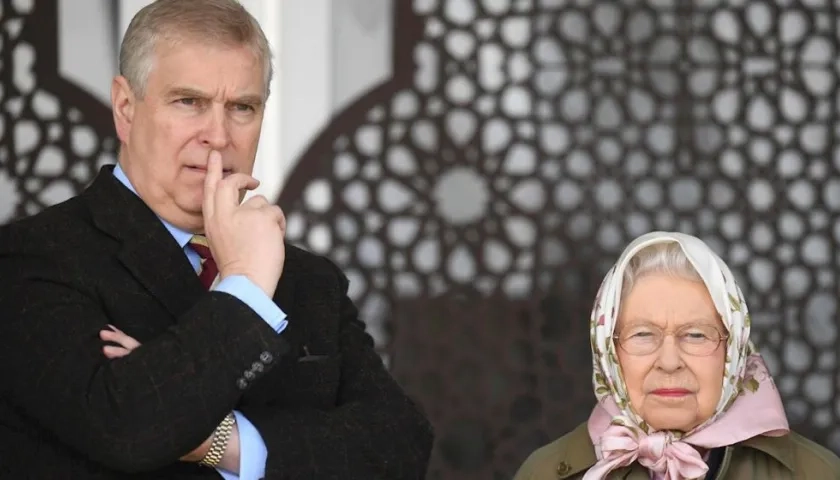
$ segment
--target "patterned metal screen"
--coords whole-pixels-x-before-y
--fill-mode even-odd
[[[102,164],[114,163],[117,145],[110,108],[82,89],[60,77],[58,71],[57,2],[53,0],[23,1],[0,0],[0,81],[0,201],[0,223],[36,213],[47,206],[70,197],[85,187],[93,178]]]
[[[280,199],[289,216],[291,239],[335,259],[350,275],[352,291],[397,377],[427,407],[439,433],[430,479],[507,479],[530,451],[584,421],[593,403],[586,324],[597,286],[609,265],[635,236],[654,229],[673,229],[698,235],[711,244],[738,274],[754,316],[754,335],[782,390],[792,425],[801,432],[840,452],[840,398],[838,394],[838,272],[840,265],[840,163],[838,111],[838,3],[831,1],[750,1],[419,0],[399,2],[394,81],[370,93],[338,117],[303,158]]]
[[[288,211],[290,240],[335,259],[351,278],[351,291],[394,374],[425,406],[439,433],[429,479],[507,479],[530,451],[584,421],[592,405],[586,319],[601,276],[632,237],[653,229],[675,229],[701,236],[725,258],[739,277],[753,313],[755,338],[775,375],[794,428],[840,453],[840,400],[838,396],[838,272],[840,262],[840,164],[837,86],[840,6],[830,0],[694,1],[672,0],[398,0],[393,81],[374,90],[336,117],[300,162],[278,202]],[[109,109],[57,75],[55,1],[24,2],[3,0],[0,140],[0,222],[30,214],[83,188],[100,164],[113,160],[115,142]]]

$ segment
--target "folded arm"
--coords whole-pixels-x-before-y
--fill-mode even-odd
[[[237,402],[243,392],[236,383],[253,362],[266,352],[277,358],[288,350],[286,342],[249,307],[228,293],[208,292],[166,332],[122,359],[108,360],[102,354],[98,331],[110,321],[97,298],[97,293],[60,266],[46,258],[0,255],[0,272],[5,283],[0,292],[0,337],[0,372],[4,377],[3,394],[43,428],[55,434],[60,441],[108,467],[125,472],[147,471],[166,466],[201,444]]]
[[[224,454],[216,470],[226,480],[247,480],[264,478],[267,450],[264,442],[258,431],[241,412],[233,410],[235,420]],[[107,329],[103,329],[100,333],[100,339],[111,344],[103,346],[103,354],[110,359],[121,358],[129,354],[141,345],[141,343],[116,327],[109,325]],[[203,459],[208,452],[215,435],[215,431],[204,443],[185,456],[180,460],[197,463]]]
[[[267,454],[267,450],[263,440],[258,431],[241,412],[234,410],[235,423],[232,428],[225,452],[216,470],[226,480],[246,480],[263,478]],[[245,277],[233,276],[223,279],[215,290],[228,293],[241,300],[253,310],[278,333],[282,332],[287,324],[285,313],[255,285]],[[111,344],[103,346],[103,352],[106,357],[112,359],[124,357],[140,346],[141,342],[110,324],[107,329],[100,331],[100,339]],[[215,435],[215,431],[205,442],[185,456],[181,460],[197,463],[203,459],[208,452]]]

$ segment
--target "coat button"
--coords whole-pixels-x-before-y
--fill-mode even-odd
[[[248,383],[244,378],[240,378],[237,382],[237,386],[240,390],[244,390],[248,387]]]
[[[264,364],[268,364],[272,362],[273,361],[273,357],[271,353],[267,351],[265,351],[260,354],[260,359]]]
[[[252,372],[260,373],[264,371],[264,364],[260,362],[254,362],[251,367]]]
[[[567,475],[571,470],[571,466],[566,462],[561,462],[557,467],[556,469],[557,475],[562,477],[563,476]]]
[[[244,377],[248,380],[253,380],[255,377],[255,373],[252,371],[245,371],[244,373]]]

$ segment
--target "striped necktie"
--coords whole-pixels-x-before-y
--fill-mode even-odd
[[[206,237],[202,235],[194,235],[189,242],[190,247],[200,256],[200,265],[198,271],[198,276],[200,281],[205,288],[209,290],[219,272],[216,264],[214,260]]]

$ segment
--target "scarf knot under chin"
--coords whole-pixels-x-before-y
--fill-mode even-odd
[[[648,435],[637,429],[632,429],[621,425],[613,424],[603,434],[600,444],[602,459],[599,466],[589,471],[586,477],[597,478],[616,468],[630,465],[636,461],[654,473],[655,478],[701,478],[708,469],[697,450],[687,443],[674,440],[672,435],[664,432],[657,432]]]

